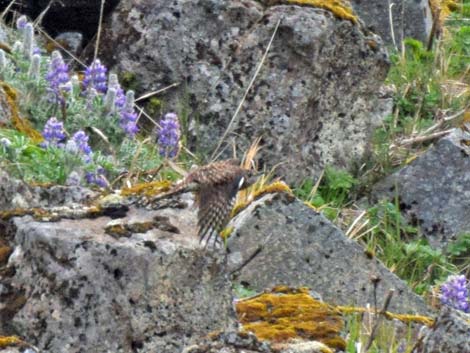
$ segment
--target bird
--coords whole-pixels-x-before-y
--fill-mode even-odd
[[[201,243],[205,242],[204,249],[213,239],[213,246],[216,246],[220,241],[220,233],[228,223],[230,219],[230,215],[235,202],[238,191],[245,189],[254,184],[258,176],[252,170],[241,168],[239,159],[228,159],[215,162],[199,167],[192,171],[181,181],[166,193],[154,197],[153,201],[164,198],[187,192],[194,192],[196,196],[196,204],[198,208],[198,235]]]

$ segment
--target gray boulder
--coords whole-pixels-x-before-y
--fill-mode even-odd
[[[390,22],[390,13],[389,6],[392,5],[392,17],[395,42],[398,47],[404,38],[411,37],[422,41],[426,43],[430,34],[433,20],[431,11],[428,0],[364,0],[351,0],[351,5],[359,16],[364,22],[368,29],[381,36],[385,43],[389,44],[393,44],[391,27]]]
[[[42,350],[49,352],[148,352],[171,353],[179,352],[194,339],[202,337],[214,330],[234,329],[231,287],[226,275],[223,257],[219,253],[202,251],[194,232],[196,221],[194,211],[188,208],[182,210],[166,209],[155,211],[131,209],[128,216],[120,221],[141,228],[141,232],[119,237],[108,230],[117,225],[106,216],[94,219],[64,220],[55,223],[37,222],[28,216],[14,219],[6,230],[14,250],[9,259],[7,269],[0,272],[0,332],[19,335]]]
[[[51,207],[81,203],[85,203],[97,197],[98,193],[86,188],[79,186],[68,186],[52,185],[49,187],[43,187],[31,185],[23,181],[11,177],[5,172],[0,170],[0,211],[5,210],[9,210],[19,208],[24,209],[38,207]]]
[[[379,38],[365,33],[360,26],[338,18],[328,11],[314,7],[289,5],[265,6],[255,0],[207,0],[183,1],[145,0],[121,2],[104,27],[100,57],[104,58],[128,78],[133,77],[139,91],[146,93],[176,83],[180,84],[157,96],[165,101],[165,109],[184,112],[190,147],[212,152],[226,129],[263,56],[277,23],[281,22],[268,55],[225,141],[226,153],[230,153],[233,141],[241,152],[258,136],[262,136],[261,164],[270,168],[277,164],[277,173],[284,176],[287,182],[297,182],[309,176],[318,176],[327,163],[346,168],[367,150],[371,134],[391,106],[389,100],[379,100],[378,91],[386,76],[389,66],[388,58]]]
[[[413,353],[465,353],[470,352],[470,342],[469,338],[470,332],[470,317],[469,315],[446,306],[444,306],[432,327],[424,330],[422,339],[419,340],[417,346],[413,351]]]
[[[470,210],[470,149],[467,144],[470,139],[470,133],[456,128],[450,135],[441,139],[427,151],[402,169],[388,177],[373,188],[371,195],[371,201],[376,202],[381,199],[387,199],[394,202],[397,197],[402,212],[411,224],[418,226],[422,232],[433,246],[441,248],[460,234],[470,232],[470,218],[468,217]]]
[[[325,302],[340,305],[374,305],[374,280],[376,284],[377,307],[381,307],[390,289],[396,289],[389,309],[396,312],[425,314],[430,312],[423,299],[412,292],[402,280],[392,273],[377,258],[370,258],[359,244],[348,238],[322,215],[290,196],[278,194],[266,196],[255,202],[233,220],[236,232],[229,240],[229,265],[233,271],[237,270],[236,282],[258,291],[280,285],[295,287],[306,286],[318,293]],[[248,260],[259,251],[251,261]]]

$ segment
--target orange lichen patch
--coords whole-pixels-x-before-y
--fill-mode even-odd
[[[248,206],[252,202],[257,199],[266,194],[275,193],[280,193],[284,192],[287,193],[292,194],[292,191],[287,184],[282,181],[275,181],[265,186],[262,180],[259,184],[257,183],[250,188],[246,190],[239,192],[236,202],[231,214],[231,217],[233,217]]]
[[[0,266],[2,266],[6,264],[8,260],[8,259],[13,251],[13,250],[10,246],[4,245],[5,246],[0,246]]]
[[[124,196],[139,195],[150,196],[154,196],[164,192],[169,191],[172,184],[169,180],[163,180],[161,181],[157,181],[145,183],[141,183],[134,185],[130,187],[125,187],[121,189],[121,194]]]
[[[286,0],[285,2],[289,4],[309,6],[322,8],[331,12],[337,17],[341,19],[348,20],[355,24],[357,21],[357,16],[355,15],[353,10],[347,2],[343,0]]]
[[[15,346],[19,344],[23,344],[24,343],[19,337],[15,336],[0,336],[0,348],[6,348],[11,346]]]
[[[332,348],[345,349],[345,342],[339,335],[344,323],[339,312],[332,307],[311,297],[308,288],[293,289],[286,287],[277,287],[272,290],[251,298],[241,300],[236,303],[236,311],[243,330],[253,332],[261,340],[268,340],[274,342],[280,342],[298,338],[319,341]]]
[[[404,323],[418,323],[423,324],[430,327],[434,324],[434,319],[430,317],[421,315],[397,314],[386,311],[384,314],[385,317],[390,320],[395,319],[400,321]],[[343,314],[360,313],[366,313],[364,312],[374,313],[374,310],[361,307],[338,306],[335,308]]]
[[[23,133],[31,139],[35,143],[43,142],[43,138],[40,132],[39,132],[32,127],[29,121],[21,117],[18,111],[17,100],[17,92],[8,84],[4,82],[0,82],[0,86],[5,93],[6,97],[5,97],[10,109],[12,121],[12,125],[19,131]]]
[[[453,0],[429,0],[429,3],[434,20],[437,19],[438,28],[442,28],[443,25],[448,16],[453,12],[459,9],[460,5],[457,1]]]

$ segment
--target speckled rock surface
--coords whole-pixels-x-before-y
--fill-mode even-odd
[[[435,145],[408,165],[375,186],[371,194],[372,202],[382,199],[394,200],[398,197],[401,210],[411,224],[419,226],[422,232],[433,246],[441,247],[461,234],[470,231],[470,172],[470,149],[465,142],[470,140],[470,134],[456,128],[454,132],[438,141]]]
[[[62,186],[58,185],[47,187],[32,186],[20,180],[12,178],[5,172],[0,170],[0,211],[17,208],[48,207],[61,206],[59,205],[78,203],[85,203],[97,197],[98,193],[86,188],[79,186]]]
[[[256,137],[262,136],[261,162],[269,168],[278,165],[276,170],[287,182],[298,181],[308,176],[318,176],[326,164],[347,167],[366,152],[372,131],[379,124],[390,108],[389,101],[379,100],[377,93],[387,74],[389,63],[384,49],[378,37],[366,34],[356,25],[346,20],[340,20],[326,10],[304,6],[284,5],[265,7],[255,0],[197,0],[193,1],[135,0],[121,2],[104,27],[100,56],[121,72],[130,73],[140,92],[149,92],[176,83],[180,84],[158,96],[165,102],[165,110],[187,111],[190,147],[212,152],[229,123],[262,58],[277,23],[282,18],[279,28],[265,62],[249,93],[226,141],[226,153],[232,153],[232,141],[243,152]]]
[[[253,334],[240,333],[235,331],[230,331],[228,332],[223,332],[216,335],[212,335],[211,337],[205,337],[192,346],[185,347],[182,353],[270,353],[274,352],[270,348],[269,344],[260,342]]]
[[[432,23],[432,15],[428,0],[392,0],[388,1],[380,0],[351,0],[351,5],[359,16],[364,22],[366,27],[381,36],[385,43],[389,44],[393,44],[390,22],[390,14],[389,5],[392,5],[392,17],[394,30],[395,42],[399,46],[402,40],[402,28],[404,29],[404,38],[411,37],[426,42],[431,31]],[[402,4],[405,6],[402,10]]]
[[[425,330],[423,339],[413,351],[413,353],[457,353],[470,352],[470,315],[464,313],[444,306],[441,311],[433,327]]]
[[[377,291],[378,306],[381,307],[389,290],[393,288],[395,292],[390,307],[391,311],[407,313],[409,312],[425,314],[431,312],[421,298],[412,292],[405,283],[387,269],[381,262],[374,258],[369,258],[361,246],[348,238],[322,215],[290,196],[281,194],[275,196],[269,195],[255,202],[233,220],[236,232],[229,240],[229,266],[233,269],[237,269],[261,246],[261,252],[239,271],[235,281],[258,291],[278,285],[284,285],[294,287],[307,286],[319,294],[325,302],[342,305],[374,305],[372,277],[378,278]]]
[[[0,331],[18,335],[46,352],[148,352],[171,353],[180,352],[184,346],[214,330],[233,329],[234,318],[230,283],[227,278],[224,257],[221,253],[201,250],[195,231],[196,218],[194,208],[166,209],[154,211],[131,208],[127,217],[119,221],[129,223],[154,224],[149,230],[121,237],[111,236],[104,231],[112,220],[106,217],[93,219],[63,220],[54,223],[36,222],[30,217],[14,218],[6,228],[2,228],[14,249],[5,268],[0,271]]]

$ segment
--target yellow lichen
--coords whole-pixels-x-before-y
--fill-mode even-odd
[[[17,100],[17,92],[8,84],[4,82],[0,82],[0,85],[5,93],[6,97],[5,97],[10,109],[12,121],[12,125],[19,131],[23,133],[31,139],[35,143],[40,143],[43,139],[41,133],[34,129],[31,125],[29,121],[21,117],[18,111]]]
[[[236,202],[231,214],[232,218],[244,209],[252,202],[257,199],[266,194],[273,193],[280,193],[284,192],[287,193],[292,194],[292,191],[287,184],[282,181],[275,181],[265,186],[262,180],[259,184],[257,183],[250,188],[246,190],[239,192]]]
[[[344,324],[339,312],[332,307],[311,297],[307,288],[294,289],[286,287],[279,287],[252,298],[241,300],[236,303],[236,309],[239,320],[243,326],[243,331],[251,331],[261,340],[267,340],[275,342],[280,342],[298,338],[319,341],[332,348],[339,349],[345,349],[345,341],[339,336]]]
[[[434,319],[430,317],[421,315],[399,314],[392,313],[387,311],[384,314],[385,317],[389,319],[396,319],[404,323],[418,323],[423,324],[427,326],[432,326],[434,323]],[[368,312],[372,313],[375,311],[373,310],[361,307],[337,306],[336,309],[344,314],[359,313],[363,313]]]
[[[442,28],[445,21],[450,14],[458,9],[459,9],[460,5],[457,1],[453,0],[429,0],[429,3],[434,20],[435,19],[438,28]]]
[[[141,183],[134,185],[130,187],[125,187],[121,189],[121,194],[124,196],[139,195],[150,196],[154,196],[167,191],[170,189],[172,183],[166,179],[161,181],[157,181],[145,183]]]
[[[334,14],[338,18],[351,21],[353,23],[357,23],[357,16],[355,15],[353,10],[348,3],[344,0],[267,0],[267,5],[288,4],[316,7],[322,8],[329,11]]]
[[[5,348],[23,343],[23,342],[19,337],[15,336],[0,336],[0,348]]]

